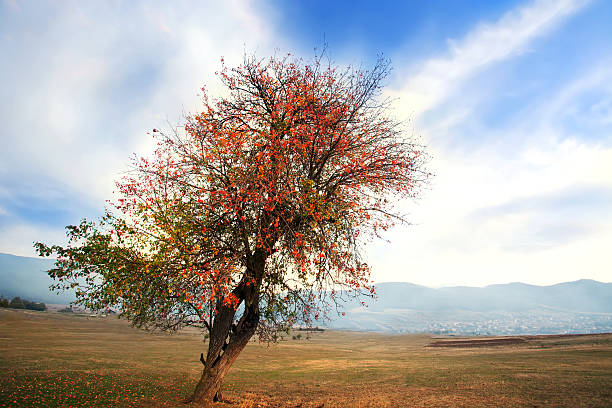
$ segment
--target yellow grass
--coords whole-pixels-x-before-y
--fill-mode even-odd
[[[508,407],[517,406],[612,407],[612,335],[560,338],[539,338],[512,345],[465,348],[427,347],[434,339],[427,335],[396,335],[327,331],[310,334],[311,339],[291,340],[292,336],[276,345],[250,344],[230,371],[224,386],[224,402],[217,407],[247,408],[264,407]],[[0,406],[101,406],[183,407],[201,372],[200,353],[206,350],[199,333],[188,331],[177,335],[153,334],[134,329],[125,322],[112,318],[99,319],[53,313],[7,310],[0,310]]]

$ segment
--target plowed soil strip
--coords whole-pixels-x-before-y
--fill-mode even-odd
[[[427,345],[429,347],[480,347],[499,346],[503,346],[523,343],[527,341],[525,338],[519,337],[507,337],[503,338],[494,338],[474,339],[474,338],[462,340],[442,340],[433,342]]]

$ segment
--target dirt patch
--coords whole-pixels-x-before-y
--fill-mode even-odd
[[[427,347],[451,347],[455,348],[466,347],[468,348],[475,347],[505,346],[525,343],[527,340],[522,337],[503,337],[499,338],[488,338],[476,339],[478,338],[439,340],[428,344]]]
[[[596,333],[594,334],[565,334],[543,335],[506,336],[494,337],[486,337],[480,338],[476,337],[464,338],[439,338],[432,342],[426,345],[426,347],[468,348],[481,347],[499,346],[518,345],[516,344],[530,343],[548,340],[563,339],[595,338],[602,337],[609,337],[611,333]]]
[[[533,335],[521,336],[528,340],[542,340],[549,339],[570,338],[593,337],[608,337],[611,333],[592,333],[588,334],[564,334],[542,335]]]

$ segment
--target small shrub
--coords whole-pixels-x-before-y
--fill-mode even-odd
[[[34,302],[24,299],[19,298],[21,297],[15,297],[9,302],[7,307],[18,309],[24,309],[40,311],[46,311],[47,309],[45,303],[39,302]]]
[[[36,302],[24,301],[25,307],[26,309],[38,311],[46,311],[47,309],[45,303],[40,302]]]
[[[14,297],[9,304],[10,309],[11,308],[18,309],[25,309],[25,305],[23,301],[20,297]]]

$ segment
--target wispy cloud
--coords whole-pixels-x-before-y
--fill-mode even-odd
[[[583,136],[591,141],[612,144],[612,83],[612,55],[603,56],[602,61],[598,61],[584,74],[574,79],[561,88],[541,109],[538,113],[540,127],[552,134],[562,132],[569,133],[579,136]]]
[[[4,101],[0,114],[2,145],[11,149],[0,149],[0,191],[6,192],[0,201],[12,214],[0,221],[0,235],[24,239],[26,244],[18,245],[19,254],[32,254],[31,250],[20,252],[34,241],[50,236],[50,224],[61,230],[66,217],[97,216],[114,188],[114,182],[127,167],[132,152],[145,155],[151,150],[152,139],[146,134],[148,130],[178,123],[183,115],[200,107],[198,90],[207,83],[214,93],[217,80],[213,73],[219,69],[221,56],[231,63],[237,62],[245,51],[256,49],[265,53],[282,44],[272,33],[266,19],[270,13],[265,4],[237,1],[212,3],[188,2],[169,4],[162,2],[94,3],[71,2],[49,3],[18,3],[7,1],[0,11],[0,46],[2,50],[0,98]],[[60,208],[65,216],[36,212],[36,217],[48,217],[42,224],[29,220],[33,208]],[[16,247],[6,240],[0,244],[0,251],[9,251]]]
[[[612,239],[612,206],[606,192],[612,190],[612,75],[609,52],[584,54],[576,47],[570,61],[561,37],[567,27],[606,3],[583,0],[538,0],[529,2],[469,28],[421,61],[410,60],[411,55],[393,55],[397,72],[388,95],[398,98],[396,116],[416,118],[415,131],[422,135],[432,156],[431,169],[437,174],[418,205],[405,204],[414,225],[389,232],[390,243],[373,243],[368,249],[377,280],[406,280],[428,285],[483,284],[518,280],[543,284],[585,277],[611,281],[607,256]],[[152,145],[146,130],[179,121],[182,113],[196,110],[200,103],[197,91],[205,83],[213,95],[220,92],[214,74],[222,55],[231,66],[240,60],[244,51],[268,55],[280,50],[311,49],[321,36],[306,44],[287,44],[281,7],[246,1],[210,2],[30,3],[4,0],[0,15],[0,79],[2,144],[11,148],[0,150],[0,251],[31,256],[31,241],[60,242],[67,218],[76,223],[81,216],[96,216],[113,189],[113,182],[126,167],[130,153],[147,154]],[[543,75],[556,79],[545,83],[529,69],[518,70],[521,61],[547,67]],[[542,56],[548,40],[557,40],[563,55]],[[359,60],[368,58],[350,52],[354,44],[339,50],[330,44],[332,52]],[[572,61],[583,61],[558,77],[551,75],[559,65],[567,66]],[[518,91],[505,83],[509,78],[522,86]],[[577,24],[572,29],[586,32]]]
[[[531,42],[544,34],[588,3],[588,0],[541,0],[508,12],[496,22],[480,24],[460,40],[449,40],[449,46],[446,55],[431,59],[419,65],[417,70],[394,92],[394,96],[401,96],[401,109],[418,115],[433,107],[456,88],[458,84],[491,64],[499,62],[527,51]]]
[[[449,41],[448,49],[437,56],[413,65],[416,69],[394,87],[392,95],[399,98],[398,115],[412,114],[416,120],[416,131],[424,136],[433,157],[430,164],[437,176],[419,204],[406,207],[415,225],[389,233],[390,245],[374,244],[370,249],[379,280],[407,280],[428,285],[482,284],[518,280],[542,284],[587,277],[608,281],[612,279],[604,259],[607,253],[604,248],[612,243],[612,155],[606,123],[611,91],[608,71],[600,61],[578,72],[572,80],[533,100],[520,100],[515,103],[528,105],[528,109],[519,109],[514,121],[495,121],[493,127],[485,105],[499,99],[498,92],[512,92],[503,87],[504,69],[516,59],[537,57],[538,41],[561,27],[561,23],[585,7],[586,1],[538,1],[508,12],[496,22],[479,24],[460,39]],[[479,77],[486,69],[490,82],[499,82],[491,89],[479,82]],[[592,127],[587,130],[578,126],[588,124]]]

